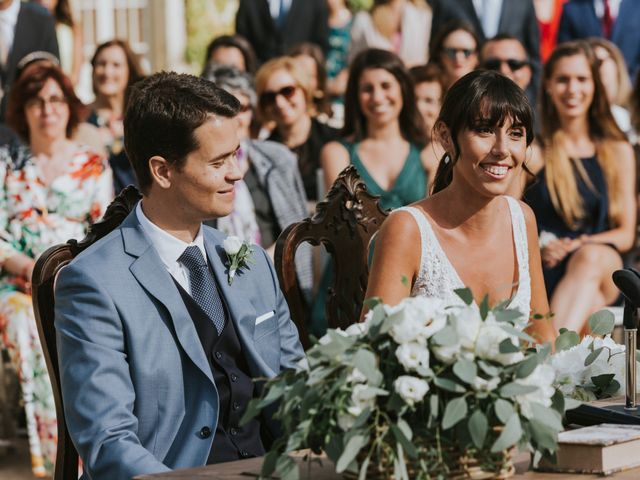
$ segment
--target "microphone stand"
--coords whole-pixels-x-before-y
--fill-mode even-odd
[[[637,386],[636,365],[637,334],[638,320],[638,308],[634,305],[625,297],[624,314],[624,329],[625,351],[625,410],[633,411],[637,410],[636,397]]]

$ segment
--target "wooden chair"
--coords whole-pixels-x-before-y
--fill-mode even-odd
[[[359,320],[367,285],[369,271],[368,262],[369,243],[389,213],[379,207],[379,198],[369,193],[354,166],[348,166],[339,176],[323,201],[317,205],[316,212],[312,217],[291,225],[282,232],[277,241],[275,252],[275,264],[281,286],[290,309],[292,318],[298,329],[301,341],[305,349],[311,346],[307,326],[307,319],[303,298],[297,282],[294,261],[295,251],[304,241],[316,246],[323,244],[332,258],[335,273],[333,283],[329,288],[325,310],[329,328],[345,328]]]
[[[130,212],[141,196],[135,187],[129,186],[120,193],[109,206],[102,220],[91,226],[85,238],[81,241],[71,240],[64,244],[51,247],[40,256],[35,265],[32,281],[32,300],[40,339],[52,386],[56,411],[58,433],[54,480],[78,480],[78,453],[70,438],[65,419],[60,384],[60,378],[54,321],[54,282],[59,271],[81,252],[116,228]]]

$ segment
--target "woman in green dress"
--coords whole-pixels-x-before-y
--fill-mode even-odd
[[[427,190],[426,152],[422,152],[426,141],[421,117],[417,108],[412,81],[400,58],[392,52],[376,49],[368,49],[357,55],[351,65],[345,99],[345,125],[341,133],[343,140],[329,143],[321,151],[321,162],[324,174],[325,188],[329,189],[342,170],[351,164],[355,166],[370,192],[381,197],[381,206],[386,209],[397,208],[425,198]]]

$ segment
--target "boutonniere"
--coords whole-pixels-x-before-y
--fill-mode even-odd
[[[251,256],[253,251],[249,243],[243,241],[236,236],[228,236],[223,242],[223,247],[227,256],[228,264],[228,284],[231,285],[237,271],[242,268],[249,268],[249,263],[251,263]]]

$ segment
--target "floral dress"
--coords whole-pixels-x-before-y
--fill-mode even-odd
[[[29,149],[23,146],[2,146],[0,150],[0,266],[17,252],[35,258],[48,248],[73,238],[82,239],[89,224],[101,217],[113,196],[112,176],[108,165],[96,154],[82,146],[70,159],[68,171],[51,182],[49,186],[44,183],[38,167],[34,162]],[[57,434],[54,400],[34,317],[31,296],[19,290],[20,279],[0,269],[0,348],[6,348],[19,376],[26,416],[33,471],[36,476],[52,475],[55,458]]]

